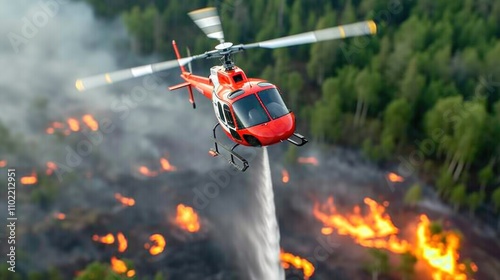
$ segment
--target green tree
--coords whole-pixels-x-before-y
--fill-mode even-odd
[[[480,186],[480,191],[483,192],[484,192],[485,188],[488,184],[492,183],[495,176],[494,174],[493,167],[493,161],[490,161],[490,163],[480,170],[478,174],[479,178]]]
[[[450,202],[453,204],[453,208],[455,212],[457,212],[460,206],[464,204],[465,204],[467,198],[466,195],[466,188],[464,184],[459,184],[454,187],[451,194],[450,198]]]
[[[500,212],[500,187],[497,187],[493,192],[491,197],[494,208],[497,213]]]
[[[382,134],[387,137],[391,138],[393,143],[400,143],[404,142],[407,134],[407,130],[411,119],[411,107],[407,100],[403,98],[399,98],[394,100],[389,104],[384,112],[384,128]]]
[[[146,8],[142,10],[139,6],[135,6],[128,12],[124,12],[123,19],[128,29],[134,37],[133,43],[133,47],[136,51],[144,53],[148,53],[154,50],[156,45],[155,40],[155,30],[161,26],[161,22],[158,21],[159,13],[155,5],[150,5]]]
[[[379,249],[370,249],[369,252],[371,259],[370,263],[367,266],[367,270],[371,273],[372,277],[372,280],[377,280],[381,274],[383,274],[388,273],[390,268],[389,263],[389,258],[388,253]]]
[[[288,80],[287,87],[287,91],[284,95],[288,97],[287,100],[288,98],[289,103],[287,103],[292,110],[298,109],[299,108],[299,104],[298,104],[301,96],[299,96],[303,93],[304,81],[301,74],[299,72],[295,71],[289,74],[287,80]]]
[[[452,190],[453,184],[453,179],[451,175],[446,169],[442,168],[440,172],[440,176],[439,176],[437,181],[436,184],[438,191],[439,195],[444,198],[448,198]]]
[[[415,102],[421,93],[425,85],[425,77],[419,73],[419,71],[416,58],[413,58],[409,63],[404,75],[404,77],[401,83],[400,88],[401,96],[405,97],[410,103]]]
[[[417,261],[417,259],[413,254],[409,252],[406,252],[400,256],[400,263],[398,267],[398,271],[401,273],[402,277],[403,280],[407,280],[411,279],[414,275],[415,271],[415,265]]]
[[[467,197],[467,204],[469,209],[469,213],[471,217],[475,214],[474,213],[477,209],[482,203],[484,199],[484,195],[480,192],[474,192]]]
[[[422,199],[422,188],[420,184],[416,183],[412,185],[407,191],[404,198],[404,203],[408,205],[413,207],[414,206]]]

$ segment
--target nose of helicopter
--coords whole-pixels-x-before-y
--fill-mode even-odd
[[[263,146],[271,145],[287,139],[294,133],[295,129],[295,117],[293,113],[289,113],[279,118],[275,119],[263,124],[256,126],[248,131],[257,138]]]

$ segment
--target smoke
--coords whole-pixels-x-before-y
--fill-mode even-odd
[[[57,0],[31,1],[27,0],[15,1],[0,0],[2,7],[0,14],[0,32],[4,38],[0,42],[0,60],[4,69],[0,78],[0,122],[7,126],[10,131],[36,143],[44,148],[30,152],[40,165],[49,160],[66,164],[67,146],[75,151],[78,143],[87,139],[86,135],[78,134],[61,140],[44,134],[45,129],[52,121],[63,121],[70,117],[80,118],[85,113],[93,114],[99,123],[110,122],[116,129],[97,144],[93,143],[93,154],[82,161],[85,165],[98,152],[102,159],[113,164],[109,167],[123,173],[129,173],[133,162],[156,159],[167,154],[178,159],[176,163],[179,167],[206,171],[214,161],[205,155],[212,144],[209,139],[215,119],[208,100],[201,100],[201,95],[196,95],[198,110],[192,110],[185,89],[170,93],[166,87],[179,81],[177,69],[81,93],[76,90],[74,84],[76,79],[93,75],[160,61],[158,56],[142,57],[131,54],[129,47],[130,41],[125,27],[119,17],[111,22],[96,19],[91,8],[86,3]],[[206,137],[192,137],[204,133]]]
[[[275,280],[284,279],[284,273],[279,260],[280,247],[279,242],[280,236],[276,218],[273,189],[267,149],[263,148],[250,163],[251,167],[244,174],[234,174],[229,185],[211,202],[209,211],[215,216],[213,220],[217,230],[214,236],[227,246],[229,252],[233,250],[237,264],[242,272],[239,279],[246,279],[255,280],[264,279]]]

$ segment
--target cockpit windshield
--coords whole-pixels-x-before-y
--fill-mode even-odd
[[[259,97],[269,113],[270,116],[274,119],[281,117],[289,113],[289,111],[286,106],[281,97],[277,89],[273,88],[269,88],[262,91],[258,92]]]
[[[268,116],[262,107],[259,101],[255,95],[250,95],[237,101],[233,105],[233,107],[239,128],[245,128],[257,125],[263,123],[268,122],[269,118]]]

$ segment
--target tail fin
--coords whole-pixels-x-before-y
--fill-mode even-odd
[[[169,90],[174,90],[186,87],[188,88],[189,96],[189,100],[193,107],[193,109],[196,109],[196,105],[195,102],[192,88],[190,83],[189,82],[185,82],[175,86],[169,87]],[[178,60],[180,60],[181,59],[175,40],[173,40],[172,43],[177,59]],[[179,64],[182,74],[187,73],[186,69],[185,68],[182,64]]]

